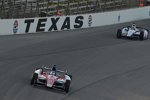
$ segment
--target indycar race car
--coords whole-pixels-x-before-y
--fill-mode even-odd
[[[31,83],[32,86],[39,85],[43,85],[47,87],[53,88],[57,88],[62,89],[67,93],[69,92],[70,84],[72,80],[72,75],[67,74],[67,71],[56,70],[56,67],[51,68],[45,67],[40,67],[42,68],[37,68],[34,72],[32,76]]]
[[[143,40],[148,39],[149,33],[149,31],[147,29],[139,27],[135,27],[137,26],[134,24],[131,26],[123,27],[122,29],[118,29],[117,34],[117,38],[126,37],[131,38],[131,39],[135,37],[140,38],[138,39]]]

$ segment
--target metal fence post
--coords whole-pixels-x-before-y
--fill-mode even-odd
[[[36,17],[40,16],[39,15],[39,0],[37,0],[36,4],[37,2],[36,9]]]

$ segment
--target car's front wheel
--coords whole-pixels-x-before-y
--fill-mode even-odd
[[[69,92],[70,84],[70,80],[66,80],[65,86],[64,89],[67,94]]]
[[[139,37],[140,40],[144,40],[144,33],[145,32],[141,31]]]
[[[36,73],[34,73],[31,80],[30,84],[33,86],[35,86],[37,82],[38,76],[38,74]]]

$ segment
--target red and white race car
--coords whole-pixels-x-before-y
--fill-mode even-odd
[[[40,84],[38,85],[45,85],[47,87],[53,88],[57,88],[62,89],[67,93],[69,92],[70,84],[72,80],[72,75],[67,74],[67,71],[56,70],[56,67],[49,68],[47,67],[40,67],[42,68],[37,68],[34,72],[32,76],[31,83],[32,87],[33,86]]]

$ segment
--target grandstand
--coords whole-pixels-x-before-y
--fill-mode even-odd
[[[3,18],[19,18],[28,17],[49,16],[66,15],[82,14],[89,13],[102,12],[106,11],[110,11],[114,10],[123,9],[131,7],[137,7],[138,3],[138,0],[0,0],[0,17]]]
[[[36,0],[0,0],[0,17],[5,18],[15,18],[30,17],[35,16],[36,4]],[[30,14],[30,16],[27,15]]]
[[[56,14],[56,12],[60,12],[64,15],[77,14],[90,13],[95,12],[112,10],[120,8],[125,8],[127,5],[127,0],[64,0],[51,2],[47,2],[47,0],[43,0],[43,1],[41,0],[39,4],[40,6],[40,11],[45,12],[48,14]]]

